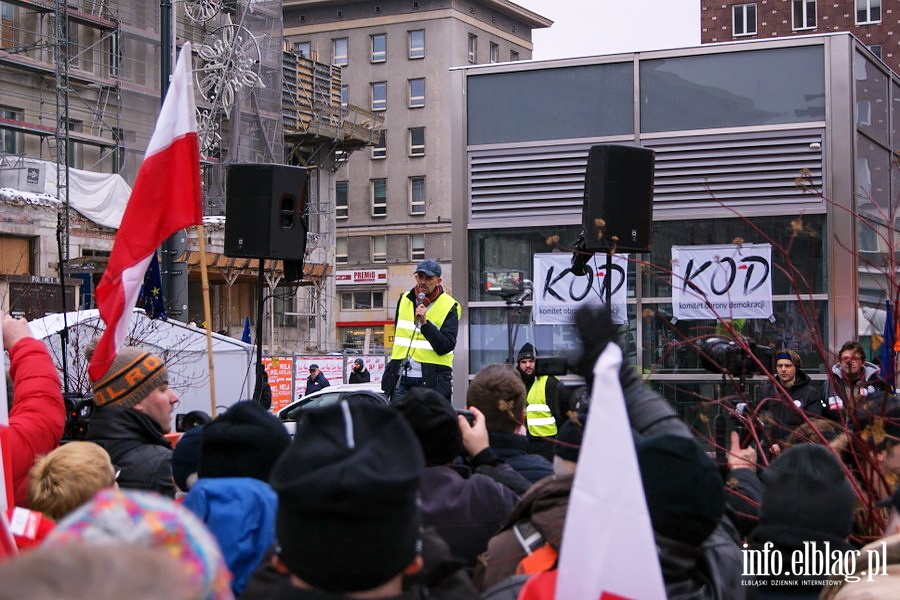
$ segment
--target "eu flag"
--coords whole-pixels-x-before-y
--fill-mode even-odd
[[[152,257],[144,278],[140,291],[138,301],[138,306],[144,309],[147,315],[152,319],[157,319],[167,320],[168,317],[162,292],[161,274],[158,259],[155,252]]]
[[[249,344],[252,343],[251,338],[250,320],[249,317],[245,317],[244,329],[242,334],[241,341]]]

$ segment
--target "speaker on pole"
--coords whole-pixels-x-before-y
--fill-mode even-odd
[[[250,163],[237,163],[227,166],[226,185],[226,217],[224,243],[226,256],[265,259],[278,259],[302,262],[305,254],[307,226],[306,208],[308,195],[306,170],[301,167],[276,164]]]
[[[617,252],[648,252],[651,248],[654,164],[654,151],[645,148],[621,145],[593,145],[589,151],[585,178],[583,211],[584,251],[606,251],[614,247]]]

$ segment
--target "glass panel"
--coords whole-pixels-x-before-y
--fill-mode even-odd
[[[888,78],[875,64],[860,51],[855,51],[854,56],[854,73],[857,108],[856,120],[858,129],[885,145],[889,145],[888,100]]]
[[[425,154],[425,127],[418,127],[409,129],[409,156],[421,156]]]
[[[468,144],[479,144],[579,138],[633,133],[633,63],[607,64],[471,76],[467,78],[468,130]],[[498,97],[504,98],[504,102],[495,102]]]
[[[332,62],[336,65],[346,66],[348,63],[348,38],[339,38],[333,40],[333,55]]]
[[[409,107],[421,107],[425,106],[425,78],[409,79]]]
[[[672,322],[672,308],[670,303],[656,304],[643,303],[642,308],[642,362],[645,373],[670,374],[702,374],[710,372],[702,364],[695,343],[699,340],[715,335],[731,336],[729,331],[713,320],[684,321]],[[827,368],[822,358],[823,340],[827,339],[827,301],[779,301],[774,303],[774,323],[764,319],[737,321],[731,323],[736,332],[747,337],[752,343],[777,349],[790,347],[801,355],[803,369],[809,373],[825,373]]]
[[[425,57],[425,34],[424,30],[409,31],[409,47],[408,56],[411,60]]]
[[[386,82],[377,82],[371,84],[371,107],[373,111],[381,111],[386,110],[386,102],[387,98],[386,89]]]
[[[890,154],[887,150],[861,134],[857,134],[856,185],[856,209],[859,214],[874,218],[882,222],[888,222],[890,218],[890,210],[891,202],[889,185],[890,181]]]
[[[489,295],[483,291],[484,275],[485,271],[522,270],[526,278],[533,279],[533,255],[572,247],[581,229],[580,225],[560,227],[488,229],[489,230],[470,230],[469,235],[469,248],[470,266],[469,279],[470,301],[489,300],[497,300],[496,296]],[[552,243],[554,236],[559,237],[559,244]],[[536,292],[542,282],[535,282]],[[633,289],[633,280],[629,286]]]
[[[348,187],[349,183],[346,181],[338,181],[335,185],[336,218],[341,219],[348,218],[349,214],[348,199]]]
[[[671,297],[671,275],[666,266],[671,262],[671,245],[686,245],[728,244],[738,237],[748,243],[773,243],[773,294],[826,293],[826,240],[824,215],[787,215],[778,217],[755,217],[752,223],[742,219],[708,219],[688,221],[658,221],[653,224],[653,249],[648,263],[658,267],[645,269],[642,288],[644,297]]]
[[[822,46],[738,52],[642,61],[641,66],[641,128],[643,132],[684,130],[816,121],[825,119],[824,94],[824,59]]]
[[[377,34],[371,36],[371,62],[384,62],[386,59],[386,34]]]

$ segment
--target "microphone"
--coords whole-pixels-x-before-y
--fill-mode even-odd
[[[427,295],[423,292],[419,292],[417,296],[416,307],[423,305]],[[424,324],[424,316],[420,319],[417,314],[416,320],[419,321],[419,325]]]
[[[571,273],[576,276],[582,276],[586,275],[588,261],[593,257],[594,253],[586,250],[586,243],[583,230],[579,235],[574,245],[572,259],[572,265],[570,269]]]

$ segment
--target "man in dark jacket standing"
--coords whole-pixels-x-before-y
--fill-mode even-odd
[[[173,480],[171,466],[172,447],[163,434],[171,432],[171,415],[180,397],[168,385],[168,372],[165,364],[159,357],[135,347],[122,347],[106,374],[92,384],[96,409],[88,426],[86,440],[97,443],[108,452],[113,463],[120,470],[117,482],[120,488],[150,490],[174,498],[176,490]]]
[[[516,368],[525,386],[526,392],[526,426],[528,438],[528,452],[539,454],[552,461],[554,453],[554,445],[552,440],[556,437],[558,429],[567,418],[565,407],[560,406],[560,395],[568,396],[565,389],[556,377],[544,375],[540,376],[535,374],[536,359],[535,350],[532,344],[526,342],[518,352]]]
[[[858,342],[848,341],[843,344],[838,354],[839,362],[832,366],[825,393],[820,402],[817,413],[850,428],[858,428],[861,422],[874,415],[883,414],[890,407],[886,404],[890,399],[886,394],[886,383],[880,379],[880,370],[878,366],[865,360],[865,355],[862,347]]]
[[[306,387],[304,395],[308,395],[331,385],[319,368],[318,364],[313,363],[309,367],[309,375],[307,379]]]
[[[800,356],[793,350],[783,349],[775,356],[775,378],[787,395],[786,397],[774,381],[768,381],[761,386],[758,414],[766,425],[769,433],[769,441],[774,445],[781,445],[804,421],[803,413],[809,411],[815,413],[822,394],[820,386],[814,383],[802,369]]]
[[[352,384],[355,383],[363,383],[370,382],[371,377],[369,372],[361,358],[356,358],[354,361],[353,367],[349,376],[348,382]]]

